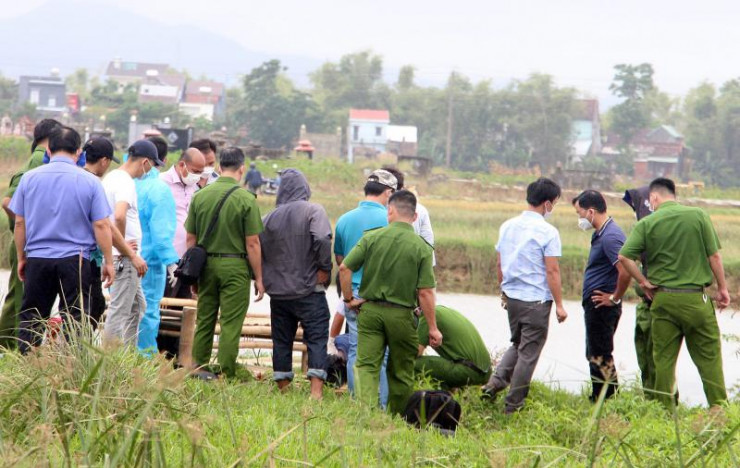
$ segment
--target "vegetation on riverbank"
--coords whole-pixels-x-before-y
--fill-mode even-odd
[[[508,418],[502,414],[503,402],[482,402],[475,387],[457,394],[464,413],[455,438],[447,438],[433,430],[417,431],[401,420],[362,405],[345,395],[327,391],[322,402],[309,401],[307,384],[299,380],[290,392],[281,395],[270,381],[205,382],[188,378],[184,370],[175,370],[163,359],[148,360],[133,352],[112,348],[100,349],[78,338],[73,345],[45,347],[25,358],[10,352],[0,358],[0,410],[0,459],[4,466],[295,466],[738,466],[739,460],[740,407],[735,401],[718,411],[680,407],[672,414],[656,403],[644,400],[637,389],[626,388],[611,402],[593,405],[584,397],[535,383],[524,411]]]

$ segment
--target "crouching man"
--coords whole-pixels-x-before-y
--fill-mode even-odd
[[[447,390],[472,385],[483,385],[487,383],[491,373],[491,362],[490,355],[481,336],[473,324],[459,312],[447,307],[439,305],[435,307],[436,325],[444,337],[444,342],[440,345],[433,348],[439,356],[423,355],[426,348],[430,343],[428,322],[421,315],[418,328],[419,348],[419,355],[415,363],[415,373],[424,374],[439,382],[443,389]]]

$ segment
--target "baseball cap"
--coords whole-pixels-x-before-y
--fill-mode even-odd
[[[131,157],[145,157],[153,161],[156,166],[164,166],[164,164],[158,157],[157,147],[151,141],[143,139],[144,140],[138,140],[132,144],[128,151],[128,155]]]
[[[397,190],[397,180],[395,176],[389,172],[382,169],[378,169],[371,173],[367,180],[369,182],[375,182],[386,186],[394,190]]]
[[[120,160],[114,156],[114,147],[111,141],[104,137],[100,137],[94,138],[88,140],[83,147],[88,159],[93,160],[98,160],[104,157],[110,159],[116,163],[120,164]]]

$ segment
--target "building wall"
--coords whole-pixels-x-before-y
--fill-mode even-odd
[[[212,120],[214,115],[214,111],[215,105],[207,103],[202,103],[184,102],[179,104],[180,111],[193,118],[202,117]]]
[[[311,133],[306,131],[304,126],[301,126],[299,140],[309,140],[315,149],[314,154],[314,159],[324,159],[328,158],[337,159],[341,158],[342,152],[342,140],[341,129],[338,128],[337,132],[333,134],[329,133]]]
[[[42,111],[59,112],[64,112],[66,109],[66,87],[63,81],[57,81],[52,78],[26,77],[20,77],[19,82],[19,103],[29,102],[36,105],[37,109]]]
[[[360,120],[349,120],[347,132],[347,136],[349,152],[349,162],[354,162],[353,151],[353,147],[359,147],[372,148],[378,151],[385,151],[387,140],[387,132],[388,122],[384,122]]]

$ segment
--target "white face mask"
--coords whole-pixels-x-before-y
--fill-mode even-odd
[[[205,166],[203,172],[201,176],[202,178],[206,178],[211,176],[215,170],[216,169],[212,166]]]
[[[198,181],[202,178],[202,174],[197,174],[188,172],[186,176],[182,178],[183,183],[187,186],[191,186],[197,184]]]
[[[543,216],[546,219],[550,218],[554,210],[554,206],[551,205],[551,209],[549,210],[548,211],[546,207],[545,210],[545,212]]]
[[[594,229],[594,227],[590,221],[586,218],[579,218],[578,222],[578,226],[581,230],[586,231],[593,229]]]
[[[590,222],[587,218],[583,218],[579,217],[578,224],[579,228],[584,231],[588,231],[589,230],[594,229],[594,227],[591,220]]]

